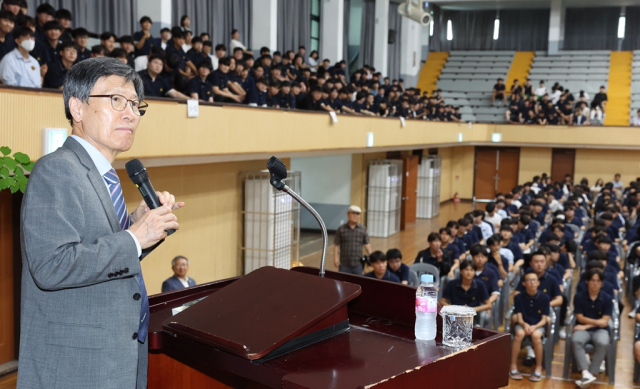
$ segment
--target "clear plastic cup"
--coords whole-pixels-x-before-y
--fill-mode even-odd
[[[442,317],[443,324],[442,343],[449,347],[457,348],[468,347],[472,341],[473,319],[476,314],[474,307],[450,305],[441,308],[440,314]]]

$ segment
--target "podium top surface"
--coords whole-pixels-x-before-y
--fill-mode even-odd
[[[361,286],[354,284],[307,274],[269,267],[262,267],[237,280],[189,308],[164,321],[163,328],[170,333],[175,333],[250,360],[261,358],[290,340],[303,333],[347,304],[361,293]]]

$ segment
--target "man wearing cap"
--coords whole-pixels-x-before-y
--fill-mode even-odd
[[[368,255],[372,253],[370,242],[366,227],[358,223],[360,218],[361,210],[357,205],[351,205],[348,210],[348,222],[337,229],[334,241],[334,248],[333,253],[334,265],[338,268],[340,272],[362,275],[363,269],[360,259],[362,256],[362,246],[364,246]]]

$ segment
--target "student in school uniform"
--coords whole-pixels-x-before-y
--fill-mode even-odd
[[[429,234],[427,239],[430,247],[419,252],[414,262],[415,263],[425,263],[430,264],[438,268],[440,275],[447,275],[452,265],[452,260],[447,253],[443,252],[441,248],[441,238],[439,234],[435,232]]]
[[[452,220],[447,223],[446,227],[450,229],[451,233],[452,241],[450,242],[458,247],[460,255],[468,253],[469,248],[466,244],[458,235],[459,226],[457,222]]]
[[[198,76],[190,80],[189,85],[190,98],[206,102],[214,102],[214,96],[212,84],[207,81],[207,78],[211,72],[212,66],[210,62],[206,60],[202,60],[197,65]]]
[[[501,254],[500,250],[502,249],[501,242],[501,237],[498,233],[487,239],[487,246],[489,250],[488,263],[492,263],[498,270],[501,279],[504,280],[506,279],[509,270],[512,265],[505,256]]]
[[[574,313],[576,317],[576,324],[573,329],[572,339],[573,351],[578,367],[582,374],[582,378],[575,383],[581,388],[586,388],[595,380],[610,343],[609,330],[609,323],[613,310],[613,297],[602,291],[602,286],[604,279],[604,274],[598,269],[590,269],[586,274],[587,291],[578,293],[574,296]],[[586,343],[592,343],[595,348],[591,363],[587,364],[585,347]]]
[[[374,270],[363,275],[366,277],[375,278],[381,280],[393,282],[400,283],[400,279],[387,268],[387,259],[385,255],[382,251],[375,251],[370,254],[369,259],[370,263]]]
[[[458,246],[453,243],[453,238],[451,229],[444,227],[440,228],[439,232],[441,239],[441,249],[452,261],[452,265],[449,271],[448,278],[454,278],[455,274],[455,270],[459,268],[460,261],[464,259],[459,250]]]
[[[398,249],[394,248],[387,251],[386,256],[387,260],[388,270],[398,278],[403,285],[408,285],[410,277],[410,269],[407,265],[402,262],[402,252]]]
[[[512,252],[514,257],[514,261],[513,272],[517,274],[519,270],[524,264],[524,255],[522,251],[517,242],[512,239],[513,233],[512,228],[508,225],[503,225],[500,229],[500,234],[502,238],[502,246],[508,249]]]
[[[484,285],[484,283],[475,279],[475,266],[473,262],[469,260],[464,260],[460,266],[460,277],[450,281],[445,288],[440,304],[444,306],[449,305],[459,305],[472,307],[478,312],[491,309],[490,297]],[[480,319],[477,315],[474,317]],[[476,318],[473,322],[477,322]]]
[[[471,255],[475,266],[475,279],[483,283],[489,295],[489,303],[491,304],[499,299],[500,293],[500,287],[502,283],[500,279],[498,271],[493,264],[488,263],[488,250],[485,245],[475,244],[470,250]]]
[[[519,294],[514,297],[515,335],[512,344],[510,374],[510,378],[521,381],[523,377],[517,368],[517,360],[523,339],[527,336],[531,337],[536,361],[534,372],[529,379],[536,382],[541,380],[543,353],[542,341],[546,332],[546,328],[550,321],[550,299],[548,295],[539,291],[539,287],[540,281],[534,272],[525,274],[523,278],[522,285],[526,291]]]

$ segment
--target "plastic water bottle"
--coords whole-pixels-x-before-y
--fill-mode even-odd
[[[415,310],[416,314],[415,331],[415,336],[417,340],[431,340],[435,339],[437,330],[436,316],[437,312],[437,292],[434,283],[433,275],[429,274],[423,274],[421,277],[421,285],[417,288]]]

